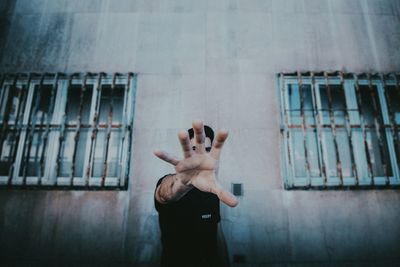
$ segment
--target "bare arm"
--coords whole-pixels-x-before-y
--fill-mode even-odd
[[[183,182],[181,176],[176,174],[172,174],[163,178],[162,182],[161,183],[156,189],[155,193],[155,197],[156,201],[162,204],[164,204],[175,201],[179,200],[181,198],[194,187],[190,185],[188,185],[184,181]]]

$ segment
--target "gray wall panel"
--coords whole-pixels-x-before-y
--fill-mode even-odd
[[[201,118],[212,127],[230,129],[230,136],[224,148],[219,175],[222,184],[228,188],[234,183],[243,183],[244,191],[239,206],[233,209],[221,205],[222,224],[227,241],[231,262],[234,254],[244,255],[247,262],[236,266],[396,266],[400,261],[398,254],[400,247],[400,215],[398,190],[339,191],[284,191],[280,163],[279,108],[275,85],[275,73],[301,70],[308,71],[343,70],[353,72],[400,71],[400,2],[395,0],[230,0],[187,1],[165,0],[115,0],[91,1],[44,0],[26,1],[1,1],[0,8],[0,72],[79,72],[94,71],[138,73],[131,173],[128,191],[87,192],[83,191],[0,191],[0,256],[8,262],[17,262],[19,266],[41,266],[45,263],[85,266],[153,266],[158,264],[161,251],[157,212],[154,208],[153,191],[158,178],[173,171],[172,167],[156,159],[151,152],[157,148],[180,155],[176,132],[189,127],[192,119]]]

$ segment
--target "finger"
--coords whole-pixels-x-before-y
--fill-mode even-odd
[[[195,136],[195,140],[196,152],[199,153],[204,154],[205,152],[205,141],[204,126],[202,121],[194,121],[192,124],[194,130]]]
[[[222,202],[231,207],[236,207],[238,204],[238,199],[231,193],[223,188],[218,184],[216,189],[214,193],[217,195],[221,202]]]
[[[154,151],[154,155],[163,160],[175,166],[179,163],[179,160],[174,157],[163,151]]]
[[[218,132],[214,141],[213,144],[212,148],[210,152],[210,155],[215,158],[218,159],[220,155],[224,143],[228,136],[228,131],[224,130],[222,130]]]
[[[178,135],[179,140],[183,151],[184,157],[187,158],[191,156],[192,155],[192,151],[188,134],[186,131],[180,131]]]

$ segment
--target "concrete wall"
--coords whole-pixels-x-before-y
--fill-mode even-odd
[[[157,215],[153,205],[153,192],[156,181],[162,175],[173,171],[171,167],[155,158],[151,151],[160,148],[180,154],[176,131],[188,128],[193,119],[200,118],[215,128],[228,128],[230,136],[225,146],[220,167],[220,179],[227,188],[233,182],[243,183],[244,193],[237,208],[222,207],[222,223],[231,259],[237,254],[245,256],[245,262],[237,266],[398,266],[400,259],[400,195],[398,190],[336,191],[284,191],[280,172],[279,121],[274,75],[279,72],[301,70],[400,71],[400,1],[396,0],[155,0],[26,0],[12,1],[2,0],[0,4],[0,72],[39,72],[132,71],[138,73],[134,134],[134,150],[129,190],[120,192],[28,191],[0,190],[0,250],[2,265],[43,266],[43,264],[73,266],[153,266],[159,263],[160,245]]]

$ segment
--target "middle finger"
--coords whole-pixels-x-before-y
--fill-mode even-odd
[[[194,135],[195,140],[196,152],[202,154],[206,153],[205,152],[205,140],[204,127],[203,122],[199,121],[194,121],[192,125],[193,126],[195,137]]]

